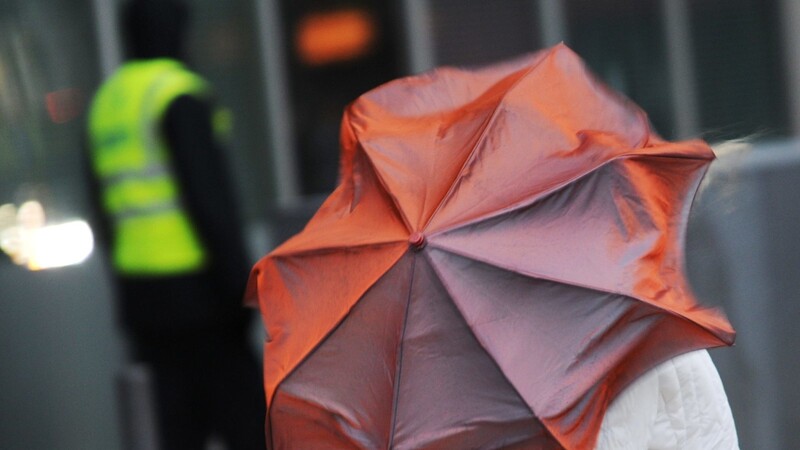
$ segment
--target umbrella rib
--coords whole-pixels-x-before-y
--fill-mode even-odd
[[[431,237],[453,231],[485,221],[490,220],[496,217],[524,208],[533,204],[552,194],[553,194],[589,176],[596,171],[617,160],[622,159],[622,155],[605,161],[592,167],[588,170],[538,193],[534,194],[532,197],[526,198],[504,208],[494,211],[489,212],[485,214],[461,223],[456,224],[442,229],[431,235]]]
[[[445,203],[451,198],[459,181],[469,165],[474,159],[481,144],[485,139],[491,126],[497,118],[500,108],[508,94],[512,90],[528,75],[541,65],[547,59],[542,57],[539,61],[522,72],[519,76],[498,100],[490,116],[486,121],[483,127],[480,129],[478,138],[455,178],[434,211],[428,218],[423,228],[425,230],[433,219],[442,208]]]
[[[339,251],[347,251],[372,247],[380,247],[401,244],[406,244],[406,240],[389,240],[385,241],[382,241],[366,243],[354,245],[348,244],[344,244],[329,246],[317,247],[303,250],[284,252],[277,250],[270,254],[270,256],[279,258],[288,257],[298,257],[319,255]]]
[[[674,155],[654,155],[631,153],[624,153],[602,162],[575,176],[551,187],[501,209],[489,212],[478,217],[443,228],[430,235],[432,237],[454,231],[492,219],[518,210],[532,205],[548,196],[568,187],[575,183],[580,181],[606,166],[618,161],[629,159],[646,158],[683,159],[708,160],[708,158]]]
[[[414,276],[416,269],[416,257],[413,260],[405,311],[402,330],[398,345],[398,356],[395,375],[395,383],[392,402],[392,415],[390,421],[390,431],[387,448],[390,449],[393,447],[393,442],[395,433],[396,425],[398,404],[402,367],[404,344],[405,335],[408,322],[408,315],[410,310],[410,306]]]
[[[371,168],[385,194],[391,198],[394,208],[409,231],[414,230],[396,198],[392,193],[389,188],[381,173],[377,168],[374,161],[367,151],[363,141],[357,130],[356,130],[352,121],[348,121],[349,126],[358,143],[360,148]]]
[[[625,296],[633,299],[640,300],[649,304],[646,300],[640,299],[635,296],[589,285],[561,279],[543,274],[525,271],[513,272],[523,276],[559,284],[571,287],[575,287],[592,290],[605,294]],[[431,247],[457,256],[475,261],[506,271],[511,271],[511,269],[502,265],[495,261],[486,258],[482,258],[473,254],[459,251],[453,248],[431,243]]]

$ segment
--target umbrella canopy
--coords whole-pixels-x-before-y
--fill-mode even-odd
[[[446,68],[392,82],[365,94],[347,108],[342,125],[342,181],[304,230],[258,262],[251,276],[248,298],[259,303],[267,334],[263,357],[270,443],[275,448],[449,449],[454,448],[593,448],[607,404],[631,381],[660,362],[691,350],[731,344],[735,333],[721,313],[697,305],[683,273],[683,239],[691,201],[714,154],[703,141],[669,143],[654,135],[642,110],[596,81],[573,51],[561,45],[518,60],[475,71]]]

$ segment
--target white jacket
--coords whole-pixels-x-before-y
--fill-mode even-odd
[[[598,439],[596,450],[673,450],[730,450],[739,448],[733,417],[718,373],[706,349],[681,355],[665,362],[646,373],[625,389],[614,401],[606,412]]]

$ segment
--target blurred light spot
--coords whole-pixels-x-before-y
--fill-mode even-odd
[[[372,49],[376,36],[376,28],[374,18],[367,11],[356,9],[346,9],[329,12],[318,12],[307,15],[300,20],[295,37],[295,48],[302,62],[308,65],[321,65],[350,60],[363,56]]]
[[[44,226],[46,219],[44,209],[40,202],[34,200],[25,202],[20,206],[17,215],[17,220],[18,224],[25,228],[30,229],[38,228]]]
[[[15,264],[24,266],[31,270],[40,270],[77,264],[88,258],[94,247],[93,234],[88,224],[82,220],[75,220],[57,224],[46,225],[44,207],[37,201],[27,201],[18,208],[12,204],[0,205],[0,249],[8,255]]]
[[[68,122],[76,118],[83,112],[85,104],[85,97],[82,90],[75,88],[68,88],[47,93],[45,97],[46,108],[50,117],[53,122],[60,124]]]
[[[19,237],[19,228],[17,225],[17,209],[15,205],[11,204],[3,204],[0,208],[0,248],[11,257],[12,261],[18,264],[25,264],[18,256],[21,252],[21,245]]]
[[[82,220],[77,220],[55,225],[46,226],[36,229],[31,238],[30,253],[27,265],[30,270],[38,270],[73,265],[83,262],[92,252],[94,245],[93,234],[88,224]]]

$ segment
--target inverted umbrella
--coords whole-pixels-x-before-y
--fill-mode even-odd
[[[643,111],[593,79],[577,56],[563,44],[528,57],[476,71],[443,68],[424,75],[396,80],[365,94],[347,108],[342,125],[342,182],[302,231],[258,262],[251,276],[248,297],[260,306],[267,335],[264,358],[268,437],[272,448],[454,449],[459,448],[593,448],[607,404],[633,379],[663,361],[690,350],[732,344],[735,333],[721,313],[697,305],[683,274],[683,241],[690,203],[714,153],[701,141],[669,143],[653,134]]]

